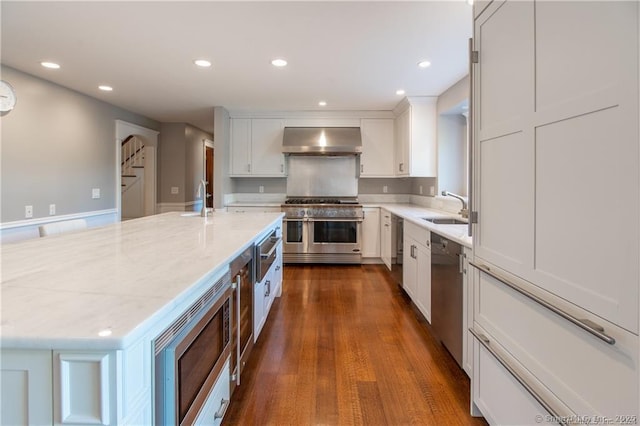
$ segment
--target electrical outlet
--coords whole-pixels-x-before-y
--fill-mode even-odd
[[[100,197],[100,188],[93,188],[92,191],[92,199],[99,199]]]
[[[55,215],[56,213],[56,205],[54,204],[50,204],[49,207],[49,215]]]
[[[171,193],[172,195],[179,194],[179,187],[171,187]]]
[[[259,193],[264,193],[264,186],[260,185],[259,188]]]
[[[33,216],[33,206],[31,205],[26,205],[25,208],[25,218],[32,218]]]
[[[423,187],[421,184],[419,187],[419,194],[422,195],[423,193]]]
[[[431,196],[435,196],[435,188],[434,186],[430,186],[429,191]]]
[[[384,192],[382,193],[387,193],[388,191],[388,187],[387,185],[383,185],[382,191]]]

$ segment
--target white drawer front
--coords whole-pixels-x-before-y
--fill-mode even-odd
[[[487,421],[492,425],[520,425],[549,424],[552,420],[551,416],[519,383],[500,363],[494,356],[475,339],[473,343],[475,357],[473,375],[473,401],[478,407]]]
[[[414,224],[408,221],[404,221],[404,232],[411,237],[424,246],[429,247],[430,245],[430,231],[427,229]]]
[[[230,401],[230,384],[229,361],[227,360],[220,373],[202,409],[194,422],[194,426],[218,426],[222,423],[222,419]]]
[[[603,320],[597,320],[616,341],[615,345],[607,344],[497,280],[476,270],[474,320],[530,372],[577,415],[638,415],[638,337]],[[586,313],[582,318],[589,318]]]

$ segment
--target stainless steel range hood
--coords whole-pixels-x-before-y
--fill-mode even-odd
[[[282,153],[292,155],[358,155],[362,153],[362,144],[360,127],[285,127],[284,132]]]

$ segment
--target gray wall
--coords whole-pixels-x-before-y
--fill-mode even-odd
[[[204,156],[203,139],[213,140],[213,136],[202,130],[186,123],[162,123],[159,138],[158,203],[182,203],[195,201],[199,182],[204,177],[204,170],[203,166]],[[171,194],[171,187],[178,187],[178,194]]]
[[[358,190],[359,194],[383,194],[383,187],[387,185],[387,194],[411,194],[411,178],[359,178],[358,185]]]
[[[159,131],[159,123],[152,120],[3,65],[0,69],[3,79],[11,84],[16,91],[18,99],[15,109],[1,117],[0,174],[1,205],[0,210],[0,222],[7,222],[25,219],[25,205],[33,205],[33,218],[48,217],[49,204],[56,204],[56,214],[61,215],[115,208],[116,192],[115,160],[116,150],[115,120],[122,120]],[[91,199],[92,188],[100,188],[101,199]]]

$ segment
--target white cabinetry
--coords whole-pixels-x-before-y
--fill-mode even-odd
[[[276,260],[261,281],[255,284],[254,289],[254,342],[256,342],[261,331],[265,324],[272,305],[276,297],[280,297],[282,290],[283,268],[282,243],[279,243],[276,253]]]
[[[221,425],[223,417],[230,402],[230,385],[229,380],[230,374],[228,360],[223,367],[216,381],[216,383],[210,392],[205,403],[193,424],[195,426],[217,426]]]
[[[285,177],[285,164],[282,152],[282,141],[285,122],[281,119],[263,119],[231,118],[231,142],[230,151],[231,165],[230,176],[235,177],[247,176],[268,177]]]
[[[360,159],[360,177],[392,177],[395,175],[394,170],[394,119],[362,119],[360,124],[362,139],[362,153]]]
[[[474,317],[473,314],[473,275],[469,262],[473,260],[473,250],[467,247],[463,247],[463,323],[463,332],[462,336],[463,340],[463,368],[469,377],[471,377],[473,366],[473,342],[474,338],[469,329],[473,328]]]
[[[431,261],[430,232],[406,220],[404,222],[403,255],[403,286],[406,291],[428,322],[431,322]]]
[[[3,350],[0,359],[0,392],[2,396],[0,400],[0,425],[53,425],[52,366],[52,351]]]
[[[395,171],[395,176],[432,177],[437,176],[437,155],[436,122],[437,112],[436,105],[437,97],[411,97],[399,107],[395,125],[396,140]]]
[[[380,209],[373,207],[363,207],[364,217],[362,229],[362,258],[380,258],[380,253],[381,236],[380,233],[381,228],[380,221]]]
[[[474,66],[473,134],[474,152],[474,210],[478,210],[478,224],[474,226],[474,262],[488,266],[493,273],[500,273],[503,280],[494,280],[487,271],[476,274],[474,328],[483,329],[491,344],[514,356],[513,362],[531,375],[526,377],[559,414],[602,415],[639,414],[638,311],[640,240],[640,160],[638,94],[639,2],[546,2],[494,1],[476,18],[473,38],[480,62]],[[615,345],[607,344],[557,314],[508,287],[500,281],[511,282],[576,318],[579,326],[586,319],[615,339]],[[473,366],[474,387],[484,388],[484,381],[498,380],[500,369],[483,368],[486,363]],[[483,401],[484,409],[500,420],[505,403]],[[606,194],[608,202],[584,203],[596,194]],[[605,218],[607,226],[600,231],[586,232]],[[598,57],[595,65],[584,67],[584,57]],[[531,418],[523,417],[508,421],[531,423]],[[571,352],[557,349],[570,346]]]
[[[380,237],[381,257],[383,262],[391,272],[392,266],[392,247],[393,243],[392,232],[392,216],[390,212],[384,209],[381,209],[380,228]]]

